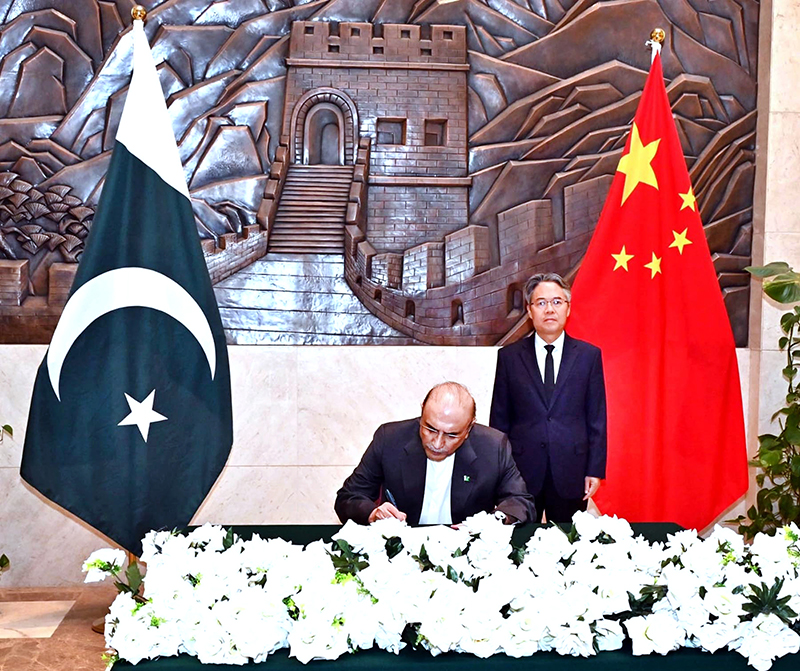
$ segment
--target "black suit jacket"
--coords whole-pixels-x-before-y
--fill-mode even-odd
[[[586,476],[605,478],[606,454],[606,399],[601,354],[597,347],[566,335],[555,388],[549,406],[545,400],[544,386],[537,362],[533,335],[499,350],[489,425],[508,434],[514,458],[531,494],[537,495],[541,490],[548,461],[556,490],[562,498],[581,498],[584,494],[584,480]]]
[[[419,435],[419,418],[385,424],[379,427],[359,464],[337,493],[335,511],[343,523],[350,519],[366,525],[383,487],[389,489],[401,511],[406,513],[408,524],[418,525],[422,509],[427,463],[427,459]],[[499,509],[523,523],[534,518],[534,505],[511,455],[507,437],[492,428],[476,424],[465,441],[456,451],[451,486],[451,520],[455,524],[478,512]]]

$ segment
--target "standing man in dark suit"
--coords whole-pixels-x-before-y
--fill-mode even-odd
[[[554,273],[533,275],[524,286],[527,310],[535,330],[533,335],[499,350],[489,425],[509,435],[513,455],[530,493],[534,495],[538,514],[544,513],[548,521],[568,522],[576,511],[586,509],[588,499],[596,493],[605,474],[606,458],[606,400],[601,354],[597,347],[569,336],[564,331],[570,311],[571,292],[564,279]]]
[[[359,464],[337,493],[335,510],[342,523],[350,519],[364,525],[391,516],[413,524],[457,524],[479,511],[493,512],[506,523],[525,522],[534,519],[533,501],[512,457],[506,436],[498,431],[475,423],[475,401],[464,386],[453,382],[446,382],[434,387],[423,401],[421,418],[380,425]],[[385,502],[377,503],[382,491]]]

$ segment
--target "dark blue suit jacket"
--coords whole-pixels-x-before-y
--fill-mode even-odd
[[[419,435],[419,418],[385,424],[379,427],[359,464],[337,493],[335,511],[343,523],[350,519],[366,525],[370,514],[375,507],[382,487],[390,490],[399,509],[407,514],[407,522],[412,525],[418,524],[422,510],[427,464],[427,459]],[[481,511],[490,512],[496,508],[522,522],[532,521],[535,517],[534,503],[510,453],[507,437],[488,427],[475,424],[466,440],[456,451],[451,486],[451,514],[454,525]]]
[[[490,419],[490,425],[507,434],[511,443],[513,456],[531,494],[537,495],[542,488],[546,468],[549,461],[556,490],[562,498],[580,498],[584,496],[584,480],[586,476],[605,478],[606,456],[606,399],[601,354],[597,347],[566,335],[554,393],[548,406],[545,400],[544,386],[537,362],[533,335],[499,350]]]

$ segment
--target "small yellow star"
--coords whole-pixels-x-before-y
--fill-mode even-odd
[[[674,241],[669,245],[669,249],[670,248],[676,247],[682,256],[683,248],[687,245],[694,244],[687,237],[688,227],[680,233],[676,231],[672,231],[674,237]]]
[[[643,183],[659,189],[656,176],[651,164],[658,150],[660,139],[650,142],[646,146],[642,144],[637,126],[634,121],[629,152],[620,159],[617,170],[626,174],[621,205],[623,205],[639,183]]]
[[[661,266],[661,258],[656,256],[654,252],[652,254],[652,259],[650,263],[643,265],[651,270],[651,279],[653,279],[656,274],[662,273]]]
[[[697,212],[696,205],[696,199],[691,185],[687,193],[679,193],[679,195],[683,201],[680,210],[687,208],[687,207]]]
[[[615,261],[614,271],[621,267],[628,272],[628,263],[630,259],[634,258],[634,255],[626,253],[626,249],[623,244],[620,254],[611,254]]]

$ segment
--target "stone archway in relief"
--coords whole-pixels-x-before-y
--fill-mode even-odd
[[[315,107],[325,105],[318,109],[330,111],[336,109],[341,115],[341,124],[339,129],[340,155],[343,164],[353,164],[355,160],[355,151],[358,135],[358,114],[355,104],[347,94],[337,89],[325,87],[306,92],[296,103],[292,113],[290,132],[292,147],[292,162],[308,164],[309,160],[309,152],[311,148],[311,155],[318,154],[317,147],[311,146],[315,139],[309,136],[307,121],[308,114],[316,115]]]

